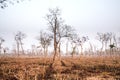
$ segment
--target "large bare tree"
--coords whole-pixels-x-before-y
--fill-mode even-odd
[[[57,48],[61,38],[61,32],[62,28],[61,28],[63,25],[63,21],[60,15],[61,12],[60,9],[56,8],[54,9],[49,9],[49,12],[46,16],[46,20],[47,20],[50,31],[53,33],[54,45],[54,51],[53,62],[56,58],[56,56],[58,55],[57,51],[59,50]]]
[[[73,30],[71,26],[67,25],[64,25],[63,22],[64,22],[61,17],[61,12],[59,8],[54,8],[56,9],[49,9],[49,14],[47,14],[46,19],[48,22],[49,28],[52,33],[53,33],[54,45],[54,51],[53,62],[59,54],[60,57],[60,51],[61,47],[60,49],[61,43],[61,39],[64,38],[68,38],[72,36],[74,30]]]
[[[26,35],[20,31],[18,31],[15,36],[16,46],[17,44],[17,52],[19,57],[20,48],[21,48],[23,55],[24,53],[23,44],[22,40],[26,37]]]

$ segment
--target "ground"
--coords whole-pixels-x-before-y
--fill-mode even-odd
[[[0,80],[120,80],[120,57],[100,57],[87,57],[83,56],[81,57],[62,57],[61,59],[57,59],[53,64],[52,59],[52,58],[34,57],[35,58],[19,57],[1,57],[0,60]]]

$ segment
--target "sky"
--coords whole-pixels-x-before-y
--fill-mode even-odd
[[[5,40],[4,44],[3,45],[7,47],[12,48],[15,44],[14,35],[18,32],[16,31],[21,31],[27,35],[26,39],[23,40],[24,44],[24,46],[26,49],[30,49],[32,44],[38,45],[39,43],[36,39],[36,38],[39,34],[40,30],[47,30],[48,28],[47,22],[44,17],[45,17],[48,12],[48,9],[57,7],[61,9],[61,16],[63,19],[65,24],[71,25],[76,31],[78,33],[81,35],[86,35],[91,37],[91,41],[94,43],[93,37],[94,39],[95,37],[97,32],[114,32],[118,34],[120,34],[120,0],[25,0],[25,1],[18,3],[13,4],[15,5],[8,4],[8,7],[4,9],[0,9],[0,36],[4,38]]]

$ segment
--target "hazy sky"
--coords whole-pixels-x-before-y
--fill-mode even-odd
[[[95,35],[96,32],[116,32],[116,33],[120,32],[120,0],[30,0],[26,0],[22,2],[21,1],[18,5],[17,3],[13,5],[9,4],[7,8],[3,9],[0,9],[0,36],[1,36],[7,41],[3,44],[6,46],[12,47],[15,43],[14,38],[14,36],[17,31],[21,31],[27,34],[27,38],[24,41],[24,42],[27,47],[25,48],[30,48],[31,46],[29,45],[34,44],[38,44],[38,41],[34,39],[38,36],[41,29],[42,30],[47,29],[47,23],[44,18],[47,13],[48,13],[48,9],[51,8],[59,7],[60,8],[62,12],[62,17],[64,21],[65,19],[65,24],[67,24],[73,26],[77,31],[77,32],[86,34]]]

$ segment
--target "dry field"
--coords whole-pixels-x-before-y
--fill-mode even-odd
[[[9,57],[5,58],[0,58],[0,80],[120,80],[120,58],[118,57],[78,57],[80,58],[76,57],[72,58],[73,57],[64,57],[60,59],[62,60],[56,60],[53,64],[52,62],[52,58],[20,58],[22,57],[16,58],[12,58]]]

